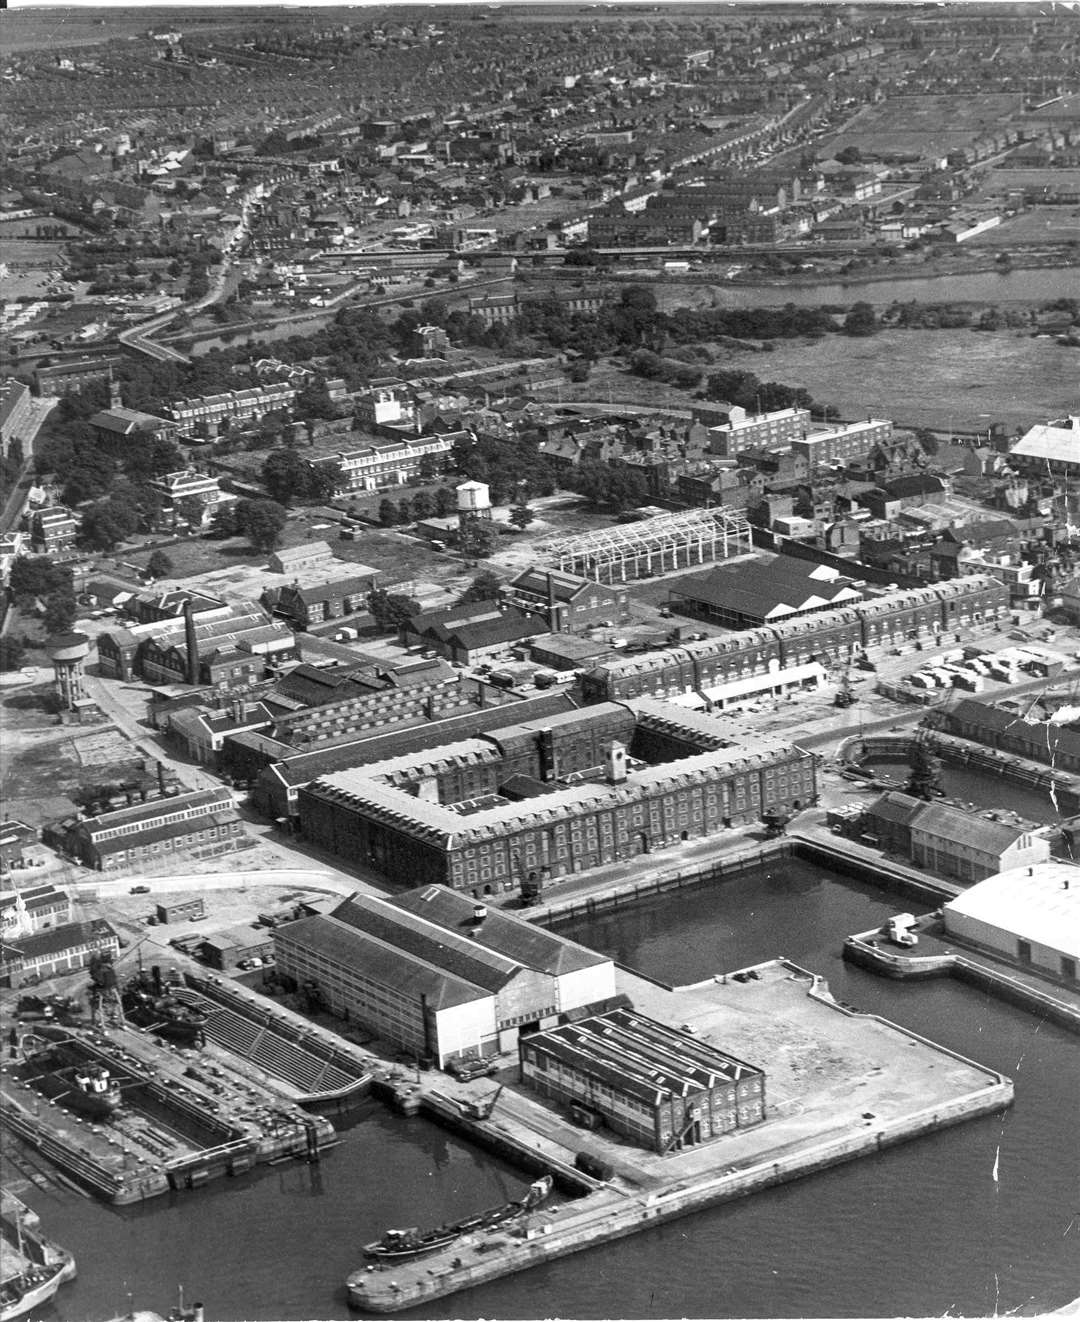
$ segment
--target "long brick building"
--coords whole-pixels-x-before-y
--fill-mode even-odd
[[[663,703],[645,700],[632,703],[604,703],[582,710],[488,730],[485,734],[324,776],[298,791],[299,826],[303,835],[394,878],[443,883],[478,897],[624,860],[760,819],[763,813],[797,811],[817,798],[814,757],[786,743],[758,734],[736,743],[715,720]]]

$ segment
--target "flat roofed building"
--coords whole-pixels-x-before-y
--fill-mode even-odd
[[[515,1048],[521,1028],[553,1026],[559,1014],[603,1002],[616,995],[612,961],[510,914],[476,905],[442,886],[428,886],[390,899],[356,894],[329,913],[280,925],[274,933],[277,968],[320,997],[334,1014],[361,1023],[420,1057],[433,1058],[441,1068],[448,1060],[468,1054],[491,1055]]]
[[[683,1032],[628,1009],[616,1009],[524,1037],[518,1046],[523,1081],[546,1097],[602,1119],[607,1126],[641,1146],[663,1154],[720,1138],[727,1133],[761,1122],[765,1116],[765,1072]]]
[[[945,929],[949,936],[1003,956],[1075,987],[1080,959],[1080,868],[1071,863],[1053,860],[1031,866],[1010,868],[980,881],[944,907]]]

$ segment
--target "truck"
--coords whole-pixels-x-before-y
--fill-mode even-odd
[[[918,937],[913,929],[916,921],[913,915],[909,913],[901,913],[888,919],[885,932],[886,938],[895,944],[906,947],[911,947],[917,945]]]

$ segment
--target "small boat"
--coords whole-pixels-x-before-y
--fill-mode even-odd
[[[140,973],[127,984],[122,993],[122,1004],[126,1017],[133,1023],[179,1041],[190,1043],[199,1042],[208,1022],[207,1014],[186,1003],[166,990],[159,981],[144,973]]]
[[[27,1083],[48,1099],[66,1108],[95,1120],[109,1120],[123,1104],[119,1083],[104,1066],[92,1062],[50,1069],[24,1079]]]
[[[5,1265],[0,1279],[0,1322],[18,1318],[52,1299],[61,1285],[75,1276],[76,1266],[73,1254],[36,1233],[40,1222],[36,1215],[19,1200],[5,1191],[2,1197],[2,1211],[0,1215],[0,1259]]]
[[[387,1230],[382,1239],[365,1245],[364,1252],[366,1256],[385,1261],[401,1261],[428,1255],[448,1246],[464,1234],[477,1230],[492,1228],[512,1220],[541,1205],[552,1194],[553,1180],[549,1174],[533,1182],[524,1198],[505,1203],[454,1223],[449,1223],[423,1232],[416,1228]]]

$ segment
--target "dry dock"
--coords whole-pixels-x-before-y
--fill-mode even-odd
[[[767,1118],[762,1124],[665,1156],[645,1151],[604,1130],[585,1133],[554,1108],[523,1088],[507,1085],[490,1117],[480,1122],[459,1115],[454,1122],[480,1142],[518,1155],[523,1165],[566,1171],[583,1149],[607,1162],[616,1173],[609,1183],[582,1197],[538,1210],[499,1228],[463,1235],[442,1252],[385,1267],[361,1263],[348,1280],[349,1301],[358,1308],[382,1314],[412,1307],[631,1233],[643,1227],[754,1192],[1008,1106],[1014,1096],[1010,1080],[880,1018],[835,1003],[820,978],[779,959],[757,967],[758,979],[741,982],[725,976],[674,990],[621,970],[618,984],[642,1013],[672,1024],[691,1025],[696,1036],[766,1070]],[[444,1075],[417,1084],[423,1108],[447,1116],[447,1098],[488,1093],[492,1084],[448,1086]]]

